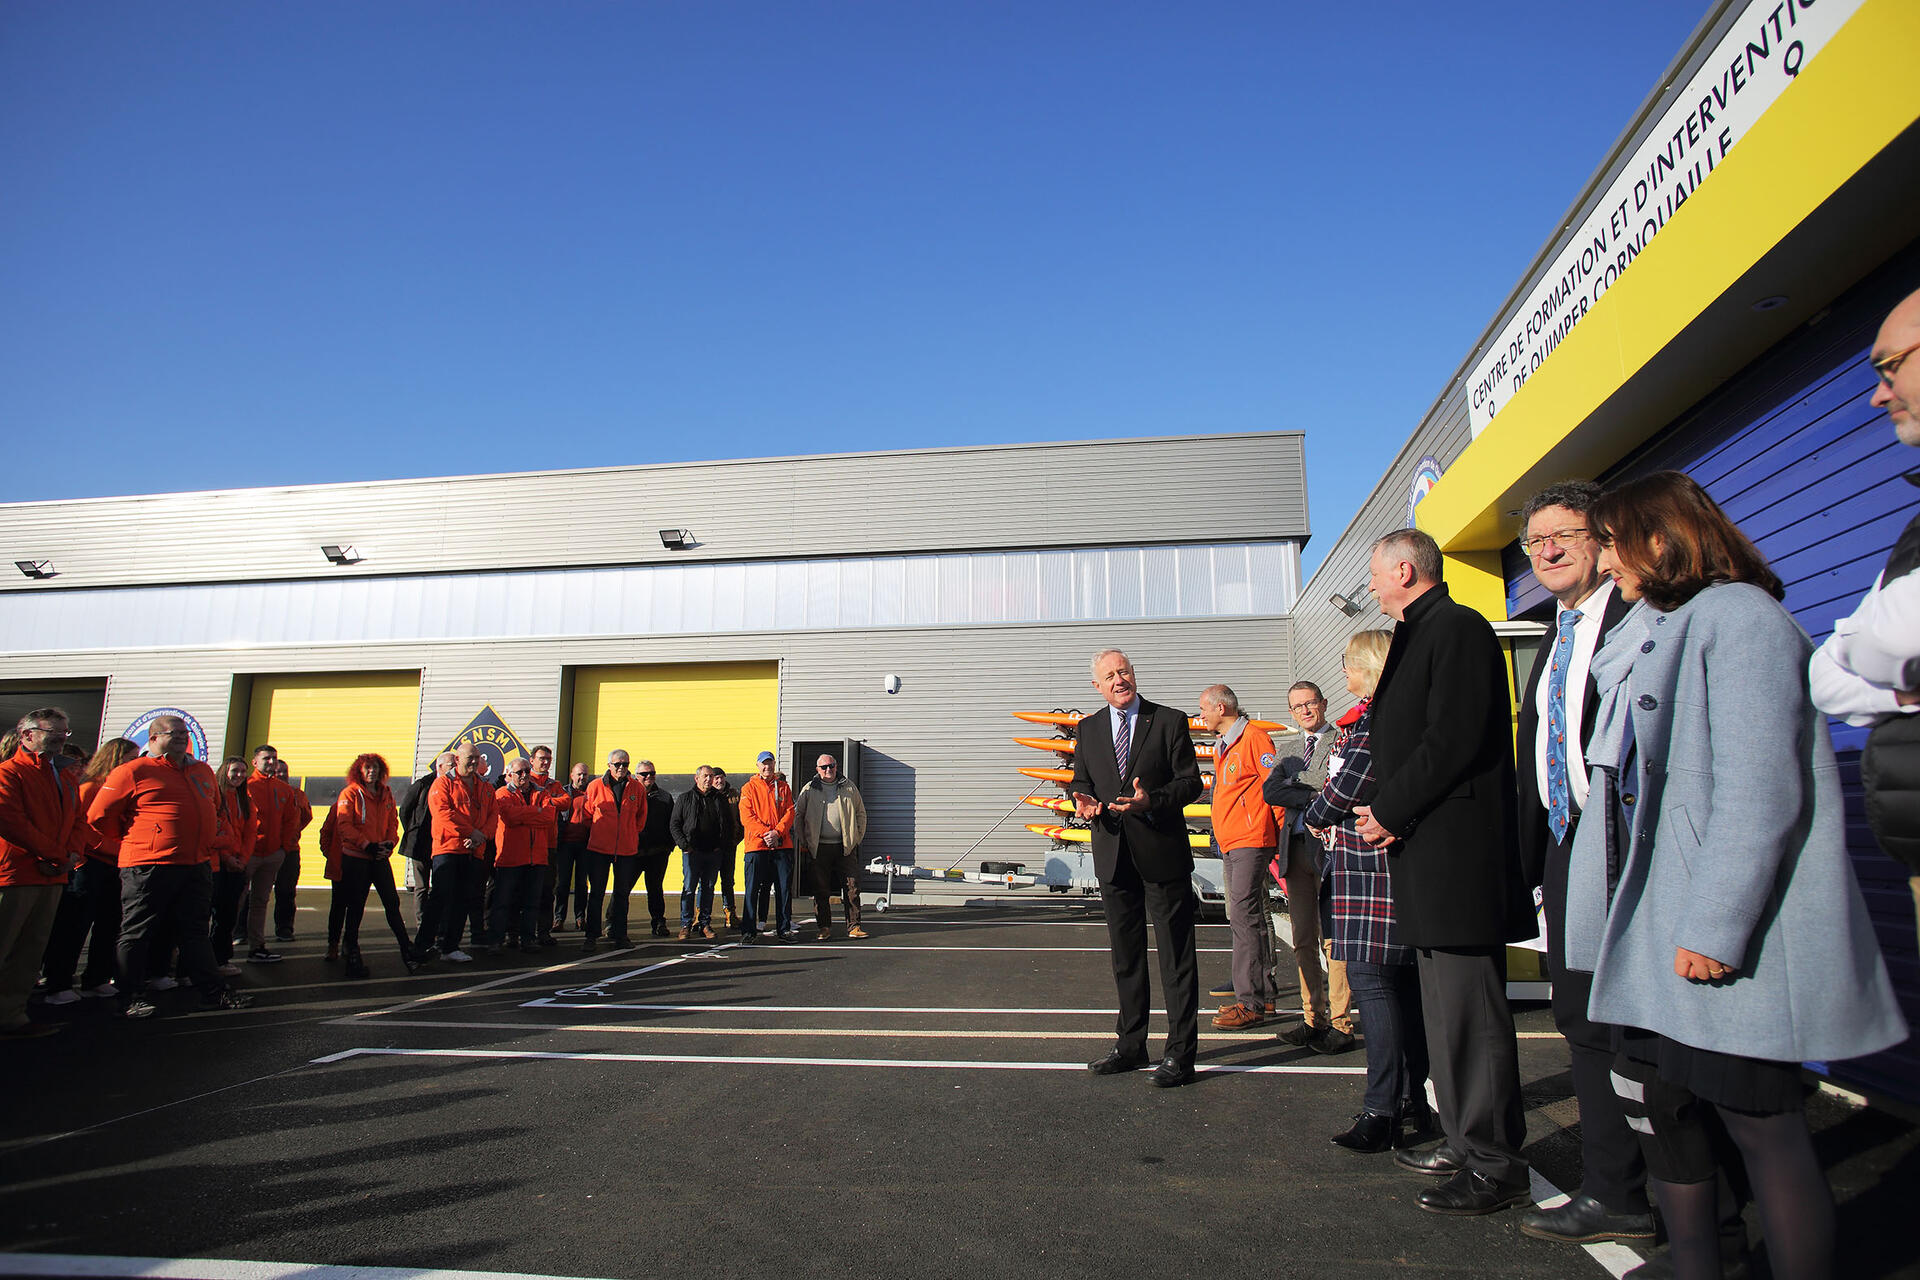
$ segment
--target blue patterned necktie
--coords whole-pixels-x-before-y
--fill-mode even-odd
[[[1564,842],[1571,819],[1570,794],[1566,740],[1567,731],[1565,698],[1568,667],[1571,659],[1575,628],[1582,618],[1582,611],[1569,609],[1561,612],[1558,617],[1556,638],[1549,675],[1547,759],[1547,793],[1550,826],[1556,842]]]

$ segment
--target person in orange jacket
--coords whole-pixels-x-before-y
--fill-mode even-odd
[[[740,816],[746,848],[746,880],[741,917],[741,936],[748,941],[757,936],[760,925],[757,902],[762,886],[772,886],[777,937],[789,941],[797,935],[791,920],[791,884],[793,861],[794,800],[790,784],[778,774],[773,752],[762,750],[757,759],[757,775],[746,782],[740,790]]]
[[[238,976],[239,968],[232,963],[233,932],[257,834],[257,822],[247,784],[248,772],[246,760],[234,755],[223,761],[217,775],[220,786],[216,804],[216,830],[209,848],[213,885],[210,943],[219,972],[224,976]]]
[[[557,945],[552,937],[556,900],[556,859],[562,824],[571,813],[574,798],[564,781],[551,775],[555,755],[551,747],[539,745],[530,753],[531,771],[530,779],[541,804],[555,816],[554,830],[539,833],[541,848],[538,856],[541,872],[536,904],[538,915],[535,934],[538,947],[545,948]]]
[[[113,997],[119,992],[113,981],[120,916],[118,842],[103,840],[84,816],[105,775],[141,751],[138,745],[125,738],[113,738],[102,744],[83,768],[77,783],[79,814],[72,836],[73,851],[79,855],[66,892],[62,895],[43,963],[47,993],[43,1002],[53,1007],[76,1003],[84,996]],[[88,956],[76,991],[75,974],[83,947]]]
[[[217,782],[211,767],[189,755],[190,735],[183,719],[163,715],[150,724],[148,754],[128,761],[106,777],[90,805],[87,818],[104,837],[118,837],[123,917],[118,949],[122,1017],[149,1017],[158,1009],[139,994],[145,980],[153,934],[162,921],[171,926],[183,965],[206,1008],[243,1008],[250,1000],[230,990],[216,965],[208,933],[212,902],[212,877],[207,855],[217,833]]]
[[[625,750],[615,749],[609,753],[606,774],[590,783],[576,807],[576,822],[582,812],[590,825],[587,847],[589,898],[582,950],[591,954],[596,948],[601,926],[601,897],[610,869],[614,874],[614,894],[607,911],[607,938],[616,945],[628,946],[627,921],[630,894],[639,874],[638,851],[640,834],[645,824],[647,807],[646,786],[635,782],[630,773],[630,757]]]
[[[0,764],[0,1036],[32,1036],[46,1034],[58,1027],[32,1023],[26,1008],[69,875],[74,829],[81,819],[76,782],[56,762],[69,733],[66,713],[54,707],[30,713],[18,723],[20,745],[11,757]]]
[[[339,864],[334,894],[344,901],[341,944],[345,978],[364,978],[370,975],[360,953],[359,933],[369,888],[377,889],[389,929],[395,937],[403,967],[411,974],[417,966],[402,913],[390,859],[400,837],[396,804],[388,782],[389,769],[382,755],[364,752],[350,765],[347,782],[328,816],[333,823],[332,856]]]
[[[1232,941],[1232,972],[1236,1001],[1220,1008],[1213,1025],[1226,1030],[1241,1030],[1264,1022],[1277,1003],[1272,929],[1266,902],[1265,869],[1276,854],[1285,812],[1265,802],[1262,786],[1279,759],[1270,735],[1243,716],[1236,693],[1225,684],[1215,684],[1201,692],[1198,718],[1216,735],[1215,778],[1211,806],[1213,833],[1222,853],[1225,872],[1226,903]]]
[[[300,843],[296,832],[296,839],[288,850],[275,878],[273,915],[276,940],[283,942],[293,941],[298,881],[301,869]],[[313,820],[312,805],[303,788],[294,782],[289,763],[283,758],[277,758],[273,775],[291,789],[301,814],[300,827],[303,831]]]
[[[438,919],[439,949],[443,958],[455,963],[467,963],[473,958],[459,947],[469,917],[475,917],[475,946],[481,945],[479,912],[485,868],[481,858],[495,826],[495,793],[480,776],[480,751],[471,744],[462,744],[455,752],[454,772],[436,779],[428,796],[433,825],[433,850],[430,899]]]
[[[290,851],[297,854],[301,833],[311,819],[311,808],[304,795],[277,776],[279,764],[277,749],[267,743],[256,747],[252,758],[254,769],[246,784],[256,821],[256,836],[247,872],[246,925],[250,964],[278,963],[283,957],[267,947],[266,930],[274,885]]]
[[[546,871],[547,847],[557,826],[556,813],[547,794],[534,784],[530,759],[520,756],[506,763],[503,785],[496,791],[496,858],[494,866],[494,890],[489,930],[491,953],[498,954],[513,944],[526,953],[537,953],[541,948],[539,937],[539,888]]]

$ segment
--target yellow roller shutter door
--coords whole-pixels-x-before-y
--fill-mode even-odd
[[[778,663],[681,664],[588,668],[576,671],[570,761],[585,761],[595,773],[603,772],[609,751],[625,749],[634,760],[651,759],[661,775],[690,775],[700,764],[715,764],[727,769],[735,789],[751,774],[754,760],[761,750],[776,749],[778,702]],[[679,859],[672,859],[667,879],[667,890],[678,892]]]
[[[301,883],[311,885],[324,884],[317,837],[324,810],[341,788],[348,765],[364,751],[384,756],[397,780],[412,778],[420,699],[418,671],[279,675],[253,677],[245,750],[270,742],[288,764],[295,784],[306,789],[316,808],[315,820],[302,835]]]

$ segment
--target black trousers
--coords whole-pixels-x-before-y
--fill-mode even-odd
[[[359,933],[369,889],[377,891],[390,930],[404,956],[409,953],[410,944],[389,859],[342,856],[339,877],[335,884],[334,898],[342,904],[340,941],[344,954],[356,958],[359,953]]]
[[[628,938],[628,919],[631,893],[641,874],[641,860],[638,855],[617,856],[612,859],[612,890],[606,916],[608,938],[624,943]]]
[[[295,901],[301,862],[300,852],[297,848],[288,852],[276,874],[274,885],[273,923],[276,935],[292,936],[294,929],[296,905]]]
[[[113,979],[120,917],[120,889],[118,869],[114,865],[87,857],[75,870],[60,900],[42,963],[49,993],[72,989],[81,951],[86,949],[87,960],[80,985],[88,990]]]
[[[1566,967],[1564,945],[1568,863],[1575,828],[1569,828],[1566,840],[1549,847],[1544,864],[1543,895],[1548,940],[1547,967],[1553,985],[1552,1008],[1555,1024],[1567,1041],[1571,1057],[1571,1074],[1579,1109],[1583,1170],[1580,1190],[1616,1213],[1648,1213],[1647,1170],[1640,1144],[1629,1124],[1610,1078],[1615,1058],[1613,1027],[1591,1022],[1587,1015],[1593,975]]]
[[[181,965],[203,998],[218,994],[228,986],[217,973],[208,934],[212,899],[212,873],[205,863],[190,865],[155,865],[120,868],[122,923],[118,946],[122,1008],[140,993],[150,973],[150,949],[163,925],[181,951]]]
[[[477,918],[481,909],[484,867],[477,854],[436,854],[432,868],[432,912],[442,954],[449,954],[460,949],[463,936],[469,922],[473,923],[474,943],[477,947],[483,943],[482,929]]]
[[[1526,1136],[1517,1060],[1517,1042],[1505,988],[1505,947],[1483,948],[1417,950],[1417,961],[1431,1075],[1447,1146],[1470,1168],[1505,1188],[1528,1183],[1528,1163],[1520,1153]]]
[[[1169,1023],[1165,1056],[1191,1066],[1197,1050],[1198,1024],[1197,958],[1195,944],[1195,899],[1189,877],[1166,882],[1142,880],[1123,842],[1114,879],[1100,884],[1119,1006],[1116,1024],[1117,1049],[1132,1056],[1145,1056],[1151,997],[1147,960],[1147,921],[1152,920]]]
[[[588,866],[586,860],[587,850],[584,842],[564,841],[556,843],[552,854],[551,867],[554,886],[551,916],[555,927],[563,926],[568,913],[569,900],[573,902],[573,916],[577,923],[585,920],[588,891]]]
[[[431,891],[431,859],[413,859],[413,870],[415,883],[414,896],[416,911],[416,930],[413,947],[416,955],[422,955],[437,942],[436,931],[435,907]]]
[[[666,919],[665,909],[664,879],[672,851],[670,847],[651,851],[643,849],[636,859],[645,884],[650,924],[656,928],[663,927]]]
[[[615,861],[613,855],[595,853],[584,849],[579,856],[584,869],[587,886],[584,903],[585,938],[596,941],[602,934],[602,900],[612,866]]]
[[[223,965],[230,962],[234,946],[234,926],[240,918],[240,907],[247,881],[247,872],[221,869],[213,873],[210,938],[210,945],[216,962]]]

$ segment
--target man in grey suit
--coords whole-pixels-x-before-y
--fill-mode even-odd
[[[1077,814],[1092,824],[1091,843],[1107,926],[1119,1007],[1116,1048],[1088,1066],[1097,1075],[1119,1074],[1147,1065],[1146,1036],[1151,1005],[1147,961],[1146,920],[1153,920],[1169,1025],[1165,1056],[1151,1077],[1156,1087],[1176,1087],[1193,1081],[1197,1040],[1198,994],[1192,854],[1181,810],[1204,790],[1185,712],[1150,703],[1138,695],[1132,665],[1124,653],[1111,648],[1094,655],[1093,683],[1109,705],[1081,721],[1077,729],[1071,790]]]
[[[1302,816],[1327,781],[1328,761],[1336,733],[1326,717],[1327,701],[1319,687],[1311,681],[1298,681],[1289,689],[1289,711],[1303,735],[1302,755],[1283,759],[1266,780],[1262,798],[1288,810],[1284,844],[1287,860],[1284,872],[1292,946],[1304,1015],[1303,1021],[1279,1033],[1282,1041],[1330,1055],[1345,1052],[1354,1046],[1351,993],[1343,962],[1328,958],[1323,970],[1323,935],[1320,910],[1325,850],[1320,841],[1305,829]]]

